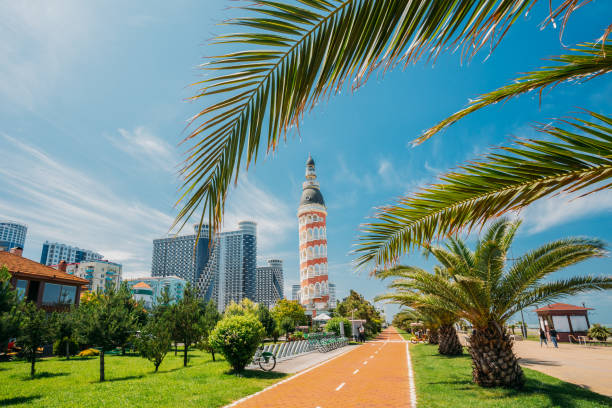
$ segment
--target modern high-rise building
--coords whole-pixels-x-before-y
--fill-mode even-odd
[[[337,305],[336,288],[336,284],[332,283],[329,283],[329,307],[334,309]]]
[[[182,298],[188,281],[176,276],[167,276],[161,277],[157,277],[146,277],[127,279],[125,281],[131,288],[138,284],[143,283],[148,285],[152,293],[152,299],[151,303],[153,307],[157,305],[157,301],[162,295],[163,291],[167,288],[170,296],[172,298],[171,305]]]
[[[320,311],[326,310],[329,306],[329,294],[327,260],[326,220],[327,215],[326,206],[316,176],[314,159],[309,155],[306,164],[306,180],[303,184],[303,190],[297,213],[299,224],[300,281],[301,287],[300,302],[313,317]]]
[[[207,225],[203,225],[201,233],[197,238],[197,225],[192,235],[165,238],[154,240],[152,267],[152,275],[156,277],[163,276],[177,276],[187,281],[197,288],[200,297],[206,300],[213,299],[217,302],[219,309],[223,310],[230,301],[239,302],[244,298],[248,298],[254,301],[256,297],[256,258],[257,254],[256,223],[242,220],[239,224],[239,230],[220,233],[211,246],[209,238],[209,230]]]
[[[27,226],[23,224],[17,222],[11,221],[0,221],[0,251],[9,251],[13,248],[24,248],[25,240],[27,232]]]
[[[65,271],[69,274],[88,280],[87,290],[91,292],[103,292],[109,287],[118,288],[122,280],[122,265],[120,264],[104,260],[95,260],[91,261],[85,261],[78,263],[67,264]]]
[[[91,261],[100,260],[104,257],[102,255],[91,250],[83,249],[56,242],[45,241],[42,248],[41,258],[40,263],[49,266],[60,264],[58,263],[63,260],[69,264],[78,263],[85,261]]]
[[[281,299],[283,299],[284,284],[282,260],[272,259],[268,261],[268,266],[256,267],[256,286],[255,303],[264,304],[269,308],[276,304]]]
[[[300,302],[301,285],[299,284],[295,285],[292,285],[292,289],[291,300]]]
[[[257,223],[248,221],[243,221],[239,223],[239,231],[222,232],[220,241],[221,249],[221,253],[219,265],[219,292],[218,301],[219,309],[223,310],[227,304],[233,301],[237,303],[246,298],[256,301],[256,268],[257,246],[256,231]]]

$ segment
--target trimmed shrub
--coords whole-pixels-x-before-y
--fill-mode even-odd
[[[244,316],[232,316],[222,319],[216,326],[210,336],[209,341],[214,348],[220,351],[236,372],[242,372],[252,359],[255,352],[265,335],[264,327],[254,315],[249,314]]]
[[[340,336],[340,323],[344,324],[344,332],[345,336],[349,337],[351,333],[351,328],[349,320],[347,318],[339,317],[336,317],[329,319],[324,329],[328,332],[334,332],[338,336]]]
[[[78,354],[79,357],[84,357],[97,356],[100,354],[99,350],[91,348],[82,351],[79,353]]]
[[[68,345],[69,355],[73,356],[77,354],[78,350],[78,345],[73,341],[67,337],[65,337],[61,340],[56,340],[53,344],[53,354],[57,356],[66,356],[66,342]]]

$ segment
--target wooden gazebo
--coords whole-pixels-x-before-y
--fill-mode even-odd
[[[554,328],[557,332],[558,336],[558,341],[568,342],[570,335],[576,338],[579,336],[586,336],[590,325],[588,318],[588,311],[594,309],[561,303],[554,303],[535,310],[538,316],[539,326],[548,334],[550,330]]]

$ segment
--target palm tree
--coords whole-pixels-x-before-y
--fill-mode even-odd
[[[429,329],[431,333],[435,333],[436,344],[438,344],[438,352],[443,355],[458,355],[462,354],[463,350],[454,326],[459,319],[455,312],[440,308],[437,304],[437,298],[414,291],[411,277],[413,273],[429,273],[417,267],[405,266],[400,266],[378,273],[377,277],[383,279],[389,277],[393,277],[400,278],[393,281],[389,288],[396,291],[375,297],[377,301],[382,300],[386,300],[394,303],[398,303],[406,307],[413,309]],[[434,274],[443,279],[450,279],[450,275],[442,268],[436,267]]]
[[[217,37],[214,43],[229,45],[236,49],[213,57],[203,66],[208,78],[194,84],[200,89],[193,99],[207,98],[207,104],[191,121],[191,132],[186,139],[193,142],[182,170],[184,178],[183,193],[179,200],[182,207],[174,224],[183,226],[197,210],[202,223],[207,212],[211,236],[220,228],[228,189],[238,178],[241,165],[255,164],[263,142],[268,152],[275,150],[290,129],[298,127],[306,111],[313,108],[324,97],[339,92],[348,81],[354,89],[364,84],[375,71],[383,72],[399,64],[414,63],[424,56],[435,59],[442,51],[461,49],[461,57],[470,58],[485,46],[492,51],[519,17],[529,12],[538,0],[287,0],[278,2],[258,1],[240,8],[246,15],[224,22],[239,32]],[[599,40],[603,44],[586,43],[573,54],[555,59],[561,64],[531,73],[519,79],[519,83],[483,96],[465,110],[442,122],[423,135],[421,141],[467,114],[497,101],[564,81],[584,80],[609,72],[612,66],[612,53],[606,38],[612,26],[607,29]],[[556,19],[561,20],[563,28],[571,13],[589,0],[559,0],[556,8],[550,7],[550,13],[541,25],[555,24]],[[464,213],[467,224],[474,220]]]
[[[517,258],[507,265],[509,251],[520,222],[501,219],[492,224],[477,243],[475,251],[471,251],[463,240],[456,238],[450,239],[445,247],[430,247],[429,251],[449,274],[450,279],[415,268],[409,270],[406,274],[411,288],[428,297],[428,303],[438,308],[446,310],[471,323],[474,330],[468,341],[473,364],[473,381],[484,387],[498,386],[520,388],[524,382],[524,376],[512,349],[512,342],[506,327],[507,321],[521,309],[565,296],[592,290],[612,289],[612,277],[580,276],[562,280],[551,281],[546,279],[551,273],[590,258],[605,256],[605,244],[597,239],[581,238],[568,238],[548,243]]]

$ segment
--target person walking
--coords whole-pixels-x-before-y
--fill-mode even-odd
[[[364,342],[365,340],[365,330],[363,326],[364,325],[361,325],[358,330],[359,334],[359,340],[360,342]]]
[[[557,333],[555,329],[554,328],[549,331],[550,338],[555,348],[558,348],[557,337]]]
[[[539,332],[540,338],[540,344],[541,348],[543,343],[548,347],[546,335],[545,331],[540,328]]]

